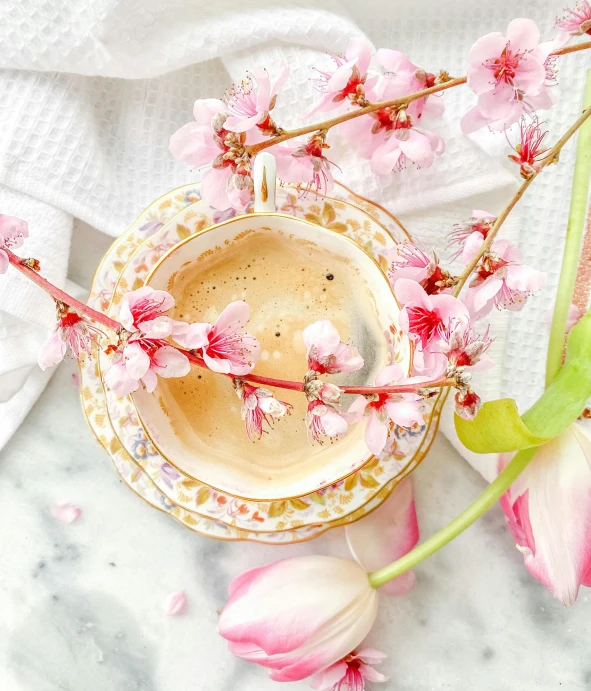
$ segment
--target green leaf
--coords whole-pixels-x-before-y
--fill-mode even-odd
[[[591,396],[591,313],[587,313],[571,331],[567,343],[567,352],[564,364],[551,384],[533,406],[520,417],[513,399],[502,399],[485,403],[476,417],[471,422],[455,416],[455,424],[458,437],[467,448],[477,453],[504,452],[524,449],[538,446],[557,436],[579,417]]]
[[[519,415],[515,400],[507,398],[484,403],[478,414],[473,420],[469,421],[455,415],[455,428],[461,442],[470,450],[476,453],[506,452],[534,447],[547,442],[548,438],[533,434],[526,426]]]

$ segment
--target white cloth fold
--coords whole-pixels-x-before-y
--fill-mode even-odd
[[[31,234],[20,254],[40,258],[44,274],[59,285],[64,285],[73,216],[112,236],[118,236],[145,206],[165,191],[192,180],[195,172],[176,162],[168,152],[168,137],[190,118],[194,99],[219,95],[253,65],[267,66],[271,72],[288,63],[292,75],[277,104],[277,120],[284,126],[298,122],[316,94],[308,79],[312,68],[330,61],[323,51],[342,52],[351,36],[367,35],[377,47],[399,48],[427,70],[447,69],[452,74],[464,74],[470,45],[484,33],[503,29],[514,16],[532,16],[547,37],[562,0],[505,0],[480,13],[470,0],[440,0],[435,11],[431,0],[396,1],[372,0],[327,0],[320,9],[314,0],[221,0],[215,3],[163,0],[7,0],[0,5],[0,211],[28,219]],[[479,146],[479,134],[467,139],[459,132],[459,118],[475,101],[468,88],[456,88],[445,94],[446,117],[434,127],[446,140],[447,152],[428,170],[411,169],[381,180],[337,137],[331,138],[331,157],[343,168],[342,178],[351,188],[405,216],[415,234],[444,255],[445,234],[474,207],[498,210],[517,182],[494,149],[492,157]],[[51,323],[51,305],[34,286],[26,285],[12,270],[0,280],[0,397],[10,399],[0,407],[0,448],[18,425],[49,377],[32,370],[37,348]],[[550,295],[557,275],[551,259],[559,253],[566,220],[568,172],[562,174],[558,189],[542,180],[527,200],[527,214],[539,241],[526,250],[533,263],[553,271],[546,295]],[[510,359],[499,365],[497,379],[488,384],[487,396],[512,391],[512,370],[534,368],[539,379],[542,350],[536,346],[533,360],[516,347],[516,340],[544,339],[539,322],[542,307],[531,307],[522,322],[519,313],[501,317],[495,349],[505,350],[504,325],[510,324]],[[561,64],[560,77],[567,85],[556,121],[569,120],[576,110],[581,79],[574,76],[583,61],[574,56]],[[513,236],[526,238],[526,229],[514,219]],[[563,157],[568,171],[571,160],[567,151]]]

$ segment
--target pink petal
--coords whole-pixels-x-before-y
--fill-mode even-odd
[[[409,159],[420,167],[430,167],[434,159],[434,154],[431,148],[428,138],[415,130],[405,130],[408,134],[408,139],[404,139],[400,140],[399,145],[400,149]]]
[[[206,323],[184,324],[178,324],[173,327],[173,338],[178,344],[187,349],[198,349],[206,347],[209,342],[209,336],[214,327],[210,324]]]
[[[244,327],[250,318],[250,306],[244,301],[237,301],[229,303],[221,313],[215,323],[214,330],[216,333],[228,329],[233,332],[240,328]]]
[[[384,176],[390,174],[398,162],[402,154],[399,145],[399,141],[396,137],[392,136],[376,148],[371,157],[371,169],[375,174]]]
[[[385,447],[388,434],[388,425],[380,420],[379,416],[372,410],[368,417],[367,421],[365,437],[366,444],[370,452],[375,455],[379,455]]]
[[[228,166],[221,169],[212,168],[204,173],[201,184],[201,192],[202,200],[211,206],[221,211],[228,209],[231,205],[228,199],[227,190],[227,184],[232,172],[231,167]]]
[[[376,53],[377,62],[388,72],[396,73],[400,71],[412,72],[416,71],[416,67],[404,53],[390,49],[379,49]]]
[[[378,386],[385,386],[399,382],[404,378],[404,372],[401,366],[397,364],[392,364],[387,366],[378,373],[375,380],[375,384]]]
[[[105,373],[103,379],[106,386],[118,396],[128,395],[139,388],[139,380],[130,376],[126,369],[124,361],[110,367]]]
[[[506,267],[507,271],[506,283],[509,288],[525,292],[534,292],[540,289],[545,285],[547,277],[545,273],[537,270],[527,265],[510,265]]]
[[[486,307],[492,307],[492,301],[501,289],[502,289],[503,281],[494,275],[493,275],[485,280],[485,282],[471,290],[473,290],[473,302],[475,311],[480,311]]]
[[[63,360],[67,351],[67,344],[62,340],[57,332],[53,332],[40,348],[38,356],[38,363],[40,368],[44,370],[57,364]]]
[[[54,504],[49,507],[52,515],[57,519],[65,523],[70,524],[74,522],[81,514],[81,510],[77,505],[67,503],[65,504]]]
[[[172,332],[172,320],[165,316],[161,316],[154,319],[141,322],[140,331],[149,338],[162,339],[168,337]]]
[[[461,258],[464,263],[469,263],[480,248],[484,240],[482,233],[476,231],[471,233],[466,239],[462,253]]]
[[[421,285],[409,279],[402,278],[397,281],[395,287],[395,295],[400,305],[411,304],[428,309],[432,309],[431,300]]]
[[[506,45],[507,39],[499,32],[492,32],[478,39],[471,48],[469,52],[469,59],[472,69],[486,60],[490,58],[494,58],[501,54]]]
[[[312,676],[309,681],[310,687],[316,691],[332,691],[334,686],[345,677],[348,667],[346,663],[341,660],[325,669]]]
[[[367,680],[376,683],[380,683],[388,681],[388,677],[371,667],[366,665],[362,665],[359,670],[360,674]]]
[[[336,438],[344,436],[347,432],[348,427],[346,419],[337,412],[330,409],[322,416],[322,424],[326,433],[329,437]]]
[[[163,603],[163,607],[164,613],[168,616],[175,616],[181,614],[186,610],[187,600],[185,593],[181,589],[181,591],[172,592],[166,597]]]
[[[340,336],[337,330],[329,320],[321,320],[309,325],[303,330],[302,335],[303,340],[308,352],[314,344],[319,352],[320,356],[333,353],[340,344]]]
[[[402,400],[391,400],[386,402],[385,407],[391,420],[400,426],[410,428],[415,424],[424,425],[424,420],[422,414],[421,400],[407,400],[403,398]]]
[[[171,346],[165,346],[158,349],[153,356],[153,361],[152,368],[156,374],[164,378],[182,377],[188,374],[191,367],[189,359],[182,353]]]
[[[257,125],[264,118],[264,113],[257,112],[255,115],[245,118],[241,118],[232,115],[227,118],[224,124],[224,128],[230,131],[238,133],[246,132]]]
[[[211,164],[220,151],[213,140],[211,125],[206,128],[195,122],[190,122],[179,129],[170,137],[169,144],[169,148],[172,154],[178,161],[198,167]]]
[[[373,47],[367,39],[359,37],[357,38],[351,38],[348,45],[345,55],[347,60],[357,59],[357,66],[361,74],[364,75],[367,71],[369,67],[373,50]]]
[[[511,49],[515,52],[523,52],[531,50],[537,47],[540,39],[540,33],[538,27],[532,20],[523,18],[518,18],[511,21],[508,26],[506,36],[507,40],[511,42]]]
[[[445,294],[431,295],[431,301],[433,308],[437,313],[446,325],[450,320],[467,320],[469,316],[468,310],[460,300],[450,295]]]
[[[463,134],[470,134],[484,127],[489,124],[490,120],[483,114],[477,105],[462,117],[461,122],[461,129]]]
[[[351,76],[352,68],[357,64],[357,58],[348,61],[339,67],[335,71],[326,84],[326,91],[333,93],[338,92],[345,88]]]
[[[353,402],[350,406],[348,410],[344,415],[348,423],[351,424],[356,423],[362,420],[366,407],[369,402],[365,396],[358,396]]]
[[[156,374],[153,369],[149,369],[141,378],[141,383],[145,389],[148,393],[152,393],[156,389],[158,382],[158,378]]]
[[[148,370],[150,366],[150,359],[146,352],[142,348],[140,344],[136,342],[133,342],[126,345],[123,352],[125,357],[125,368],[130,377],[137,379],[141,379]]]
[[[383,652],[376,649],[370,648],[364,648],[355,655],[355,659],[357,659],[366,664],[372,665],[373,664],[379,664],[387,658],[387,654]],[[417,538],[418,541],[418,535]]]
[[[211,127],[211,119],[218,113],[225,112],[225,105],[220,99],[199,99],[195,101],[193,108],[193,116],[199,125]]]
[[[354,557],[363,568],[369,572],[377,570],[402,557],[415,547],[419,539],[419,532],[411,478],[407,477],[399,483],[389,498],[377,509],[361,520],[346,526],[346,534],[349,547]],[[382,586],[380,590],[391,595],[404,595],[412,589],[415,579],[414,573],[408,572]],[[360,651],[357,657],[371,664],[379,662],[386,656],[378,651]]]
[[[288,66],[284,65],[275,83],[271,92],[271,99],[282,89],[290,74],[290,70]]]

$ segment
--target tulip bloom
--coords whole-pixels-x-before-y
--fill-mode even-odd
[[[229,588],[229,599],[220,616],[218,632],[229,641],[229,649],[235,656],[271,669],[270,678],[276,681],[297,681],[322,671],[351,653],[366,636],[374,623],[378,607],[378,593],[370,584],[366,572],[354,562],[327,556],[311,555],[287,559],[248,571],[233,580]]]
[[[526,569],[564,604],[569,605],[575,601],[580,585],[591,586],[591,430],[585,421],[573,423],[557,437],[539,448],[533,459],[500,501],[519,550],[523,553]]]

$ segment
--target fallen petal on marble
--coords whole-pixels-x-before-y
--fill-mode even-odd
[[[366,571],[371,572],[384,567],[408,553],[419,541],[419,532],[411,478],[407,476],[395,489],[387,500],[377,509],[361,520],[347,526],[345,530],[349,547],[353,556]],[[389,595],[404,595],[413,588],[415,581],[414,572],[409,571],[382,586],[379,591]]]
[[[55,504],[50,506],[50,511],[53,516],[62,522],[70,524],[74,522],[81,514],[81,509],[75,505],[67,503],[68,504]]]
[[[174,616],[182,614],[186,610],[187,601],[185,593],[181,589],[181,591],[172,592],[166,597],[163,603],[163,607],[164,611],[167,616]]]

